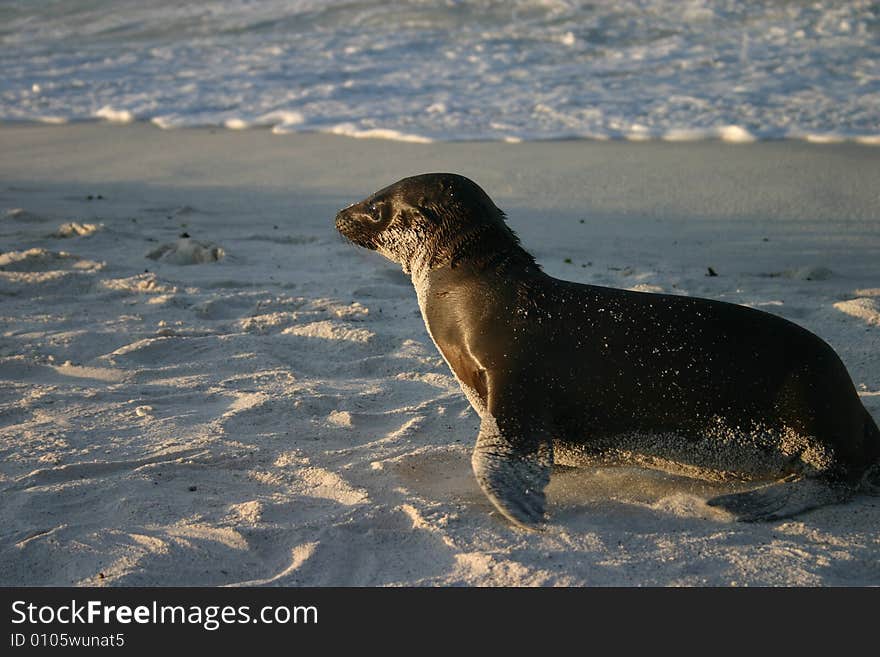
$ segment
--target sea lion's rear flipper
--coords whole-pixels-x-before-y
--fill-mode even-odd
[[[544,490],[549,481],[553,463],[552,440],[523,439],[512,435],[505,436],[492,417],[483,420],[472,458],[472,467],[480,487],[498,510],[510,521],[521,528],[529,530],[542,530],[545,519],[545,499]]]
[[[852,488],[845,483],[822,477],[801,477],[796,475],[748,492],[718,496],[707,500],[708,505],[726,510],[735,516],[737,520],[745,522],[767,521],[786,518],[817,507],[844,502],[853,494]]]

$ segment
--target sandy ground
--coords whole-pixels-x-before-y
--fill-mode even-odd
[[[412,285],[390,262],[341,241],[331,224],[336,210],[408,174],[447,170],[473,177],[507,213],[511,224],[549,274],[582,282],[725,299],[778,313],[814,331],[838,350],[875,419],[880,412],[880,149],[853,145],[585,142],[408,144],[317,135],[273,136],[267,131],[178,130],[88,124],[58,127],[2,126],[0,136],[0,585],[880,585],[880,498],[864,496],[785,521],[751,525],[735,523],[703,503],[725,487],[629,468],[557,472],[549,488],[550,529],[540,536],[513,530],[494,512],[470,475],[469,454],[479,423],[423,328]]]

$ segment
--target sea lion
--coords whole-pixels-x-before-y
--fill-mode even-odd
[[[545,274],[505,222],[505,215],[476,183],[457,174],[437,173],[408,177],[339,212],[334,221],[339,232],[353,243],[379,252],[411,275],[427,330],[482,422],[471,462],[481,489],[504,516],[520,527],[540,530],[545,520],[545,490],[554,462],[572,464],[595,460],[637,463],[706,478],[774,481],[755,490],[715,497],[707,501],[745,521],[777,519],[848,499],[859,485],[876,486],[880,481],[880,431],[858,396],[844,365],[829,345],[805,329],[778,316],[739,305],[700,298],[629,291],[559,280]]]

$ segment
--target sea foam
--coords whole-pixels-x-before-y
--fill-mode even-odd
[[[576,138],[683,141],[716,140],[739,143],[783,138],[822,143],[848,141],[876,145],[880,139],[880,10],[867,0],[760,5],[719,0],[679,3],[662,0],[625,0],[587,4],[525,0],[505,2],[434,3],[417,0],[345,2],[341,0],[277,0],[258,3],[218,0],[207,3],[122,1],[112,13],[88,0],[69,0],[61,13],[54,4],[32,3],[0,8],[0,120],[60,123],[76,120],[151,121],[159,127],[220,126],[235,130],[266,126],[276,133],[319,132],[422,143],[455,140],[519,141]]]

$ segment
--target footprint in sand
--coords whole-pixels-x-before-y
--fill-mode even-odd
[[[211,243],[200,242],[187,236],[183,236],[175,242],[162,245],[146,254],[146,258],[177,265],[189,265],[210,263],[219,261],[226,255],[223,248]]]
[[[0,254],[0,270],[10,272],[44,272],[64,270],[78,270],[91,271],[101,269],[103,264],[81,258],[75,255],[62,251],[51,251],[40,248],[33,248],[23,251],[13,251]]]
[[[6,211],[5,215],[5,219],[28,223],[39,223],[46,222],[48,219],[42,216],[28,211],[21,208],[11,208]]]
[[[100,284],[104,288],[115,292],[119,292],[143,294],[176,294],[178,290],[175,286],[161,282],[155,274],[151,273],[142,273],[130,277],[113,279],[108,279],[102,280]]]
[[[878,298],[861,297],[853,299],[834,303],[834,308],[846,314],[860,319],[869,325],[880,326],[880,302]]]
[[[817,281],[822,281],[827,280],[833,276],[833,272],[827,268],[819,266],[808,266],[799,268],[777,272],[763,273],[758,276],[773,278],[785,278],[794,280]]]
[[[56,294],[69,297],[90,290],[93,284],[92,275],[104,268],[104,263],[88,260],[63,251],[57,252],[39,248],[34,248],[24,251],[13,251],[0,254],[0,296],[15,296],[23,293],[32,294],[39,290],[39,294]]]
[[[302,245],[311,244],[317,242],[318,238],[312,236],[292,235],[275,235],[256,234],[240,238],[243,241],[263,241],[283,245]]]
[[[198,213],[205,214],[210,214],[189,205],[184,205],[182,206],[166,206],[143,208],[144,212],[159,214],[164,214],[167,216],[184,216]]]
[[[60,238],[85,237],[91,235],[103,228],[103,224],[81,223],[73,221],[61,224],[57,230],[49,236],[51,237]]]
[[[376,334],[367,329],[349,326],[343,323],[326,320],[292,326],[283,330],[281,334],[317,338],[328,341],[335,346],[341,341],[368,344],[375,338]]]
[[[645,283],[640,283],[636,285],[626,289],[633,291],[639,292],[658,293],[665,293],[665,289],[662,287],[657,285]]]

